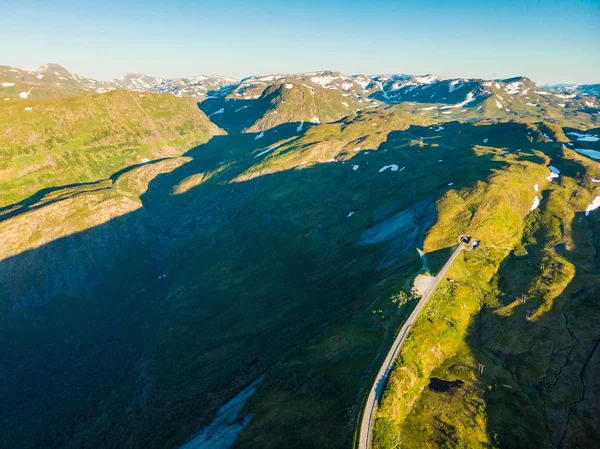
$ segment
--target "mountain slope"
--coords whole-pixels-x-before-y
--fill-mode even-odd
[[[197,144],[204,142],[219,131],[197,107],[193,100],[153,94],[140,94],[122,91],[92,96],[57,99],[28,99],[15,103],[0,104],[0,184],[1,188],[0,207],[19,201],[41,189],[62,185],[94,181],[105,177],[119,170],[147,159],[153,159],[180,154]]]
[[[500,81],[454,80],[396,75],[388,77],[347,76],[334,72],[253,77],[220,89],[202,103],[172,95],[121,91],[67,98],[29,98],[0,105],[1,180],[0,251],[0,410],[0,433],[7,447],[148,448],[178,447],[221,415],[222,408],[251,385],[251,397],[233,420],[237,448],[351,448],[364,397],[389,345],[415,304],[414,276],[439,269],[463,232],[481,240],[479,249],[462,254],[414,327],[390,380],[375,425],[376,447],[476,446],[593,446],[597,438],[597,338],[600,196],[600,129],[594,127],[597,109],[582,106],[583,97],[546,92],[523,78]],[[461,389],[438,393],[428,387],[431,377],[463,383]],[[132,74],[131,85],[152,82]],[[428,251],[424,261],[415,249]]]
[[[299,133],[304,128],[304,124],[317,124],[323,122],[331,122],[342,118],[357,111],[361,105],[354,99],[344,97],[339,92],[318,87],[309,87],[302,84],[282,83],[274,83],[263,89],[258,98],[240,99],[228,96],[208,99],[201,103],[200,107],[214,123],[227,130],[236,131],[244,130],[248,132],[266,131],[279,125],[287,123],[295,123]]]
[[[215,76],[202,76],[191,78],[183,78],[167,79],[141,74],[129,73],[122,77],[107,81],[101,81],[73,74],[63,67],[57,64],[45,64],[35,67],[20,69],[0,65],[0,91],[1,101],[8,101],[26,98],[42,98],[72,96],[101,93],[119,89],[140,92],[171,93],[177,96],[192,97],[202,101],[210,91],[216,90],[223,85],[234,82],[231,78]]]

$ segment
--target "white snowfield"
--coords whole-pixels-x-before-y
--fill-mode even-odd
[[[23,92],[19,93],[19,97],[23,99],[27,99],[31,92],[31,88],[29,91],[25,92]]]
[[[600,196],[597,196],[587,207],[585,213],[586,216],[588,216],[590,212],[599,208],[600,208]]]
[[[534,187],[535,192],[537,193],[539,190],[539,185],[537,184],[535,184]]]
[[[534,199],[533,203],[530,209],[530,211],[536,210],[539,207],[540,201],[539,197],[536,195]]]
[[[600,183],[600,179],[597,179],[593,178],[592,177],[591,182],[596,183]]]
[[[560,173],[560,171],[556,168],[552,166],[549,166],[550,171],[551,171],[550,175],[546,178],[547,180],[551,181],[555,178],[558,178]]]
[[[288,89],[292,89],[293,87],[293,85],[291,84],[285,84],[285,88]]]
[[[216,115],[223,114],[224,112],[224,108],[222,108],[210,114],[208,117],[210,117],[214,115]]]
[[[220,408],[216,416],[212,422],[193,435],[188,441],[177,448],[180,449],[228,449],[235,445],[239,434],[249,423],[254,415],[248,414],[242,417],[242,410],[245,404],[255,391],[260,383],[262,378],[260,378]]]
[[[516,81],[514,82],[509,83],[505,86],[505,90],[508,94],[513,95],[519,93],[522,83],[521,81]]]
[[[600,160],[600,151],[595,150],[591,149],[575,149],[576,152],[587,156],[591,158],[596,160]]]
[[[320,122],[319,117],[315,115],[311,118],[311,122],[315,124],[319,124]]]
[[[437,106],[433,106],[431,107],[423,108],[420,110],[427,111],[433,110],[437,109]]]
[[[392,165],[387,165],[383,167],[379,170],[379,173],[386,171],[388,168],[392,170],[391,171],[395,172],[398,171],[398,165],[394,164],[390,164]]]
[[[444,106],[439,108],[439,110],[449,109],[452,108],[461,108],[465,105],[471,102],[475,99],[473,92],[469,92],[466,97],[466,98],[463,102],[452,105]]]
[[[11,87],[15,85],[14,83],[7,82],[3,82],[1,85],[4,87]]]
[[[256,158],[265,154],[279,147],[282,144],[277,144],[271,147],[270,147],[254,156]]]
[[[498,109],[502,109],[503,108],[502,104],[498,101],[496,101],[496,105]]]
[[[540,105],[532,103],[527,103],[528,106],[537,107]]]
[[[571,135],[576,137],[578,141],[593,142],[600,140],[598,136],[599,135],[594,135],[584,134],[576,132],[567,132],[566,135]]]

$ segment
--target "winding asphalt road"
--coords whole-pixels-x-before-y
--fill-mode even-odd
[[[417,305],[401,329],[385,359],[378,373],[372,388],[369,394],[362,418],[359,437],[359,442],[358,449],[368,449],[371,445],[373,423],[377,404],[384,389],[385,382],[391,370],[392,366],[411,327],[417,319],[419,314],[438,285],[444,278],[448,270],[458,255],[465,247],[465,243],[460,243],[456,249],[437,275],[435,276],[433,281],[427,288],[423,294]]]

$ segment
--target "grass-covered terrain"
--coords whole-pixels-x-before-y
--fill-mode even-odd
[[[561,176],[550,184],[529,167],[524,174],[508,169],[488,188],[497,190],[491,199],[481,192],[465,191],[458,213],[449,213],[451,227],[458,224],[481,240],[481,247],[456,262],[448,275],[453,281],[443,283],[434,295],[403,348],[381,403],[375,428],[374,447],[588,447],[595,445],[599,432],[593,414],[597,400],[584,392],[596,390],[598,384],[590,374],[597,357],[598,333],[593,330],[598,311],[596,287],[598,272],[597,217],[585,217],[582,211],[600,191],[593,181],[600,167],[570,150],[547,149],[544,153],[561,172]],[[463,382],[460,387],[446,392],[433,391],[428,385],[432,377]],[[438,249],[439,234],[446,235],[448,229],[440,219],[427,236],[426,248]],[[532,197],[534,183],[539,185],[542,200],[539,209],[530,212],[528,203],[518,206],[519,198]],[[471,216],[459,217],[466,210],[479,211]],[[519,187],[525,191],[511,199]],[[443,216],[446,199],[440,203]]]
[[[83,97],[20,100],[19,103],[0,103],[0,207],[22,200],[40,190],[64,185],[94,181],[108,177],[113,173],[147,159],[154,159],[182,154],[192,146],[206,141],[220,130],[207,119],[192,99],[155,94],[114,91],[109,93]]]
[[[462,232],[481,239],[481,248],[461,255],[429,303],[403,349],[379,410],[375,436],[376,447],[514,445],[521,441],[587,445],[599,431],[591,418],[595,410],[594,330],[597,260],[596,212],[582,213],[600,190],[598,163],[573,149],[596,148],[596,142],[579,141],[565,132],[596,133],[590,113],[544,121],[539,117],[479,115],[475,106],[461,117],[405,103],[363,109],[339,92],[294,84],[285,79],[266,88],[254,99],[218,98],[197,105],[191,99],[118,91],[86,97],[23,100],[19,105],[0,105],[2,204],[0,218],[0,377],[2,381],[0,427],[3,443],[10,447],[111,448],[174,448],[212,420],[220,407],[260,377],[262,381],[242,412],[247,424],[236,442],[237,448],[352,448],[365,395],[399,327],[415,305],[411,281],[424,267],[415,248],[425,248],[432,272],[441,266]],[[460,389],[443,394],[427,390],[430,376],[465,382]],[[561,170],[559,178],[548,181],[551,165]],[[536,194],[542,199],[538,209],[530,211]],[[477,374],[477,362],[485,365],[483,376]]]

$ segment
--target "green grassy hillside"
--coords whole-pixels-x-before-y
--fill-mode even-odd
[[[599,432],[589,411],[594,409],[595,400],[582,394],[584,390],[595,391],[597,382],[590,375],[589,363],[595,363],[598,336],[591,325],[597,314],[598,251],[597,216],[582,213],[600,190],[596,183],[591,182],[600,170],[598,165],[572,151],[555,149],[543,152],[562,173],[556,181],[548,182],[543,173],[532,168],[513,168],[499,173],[487,188],[460,192],[461,201],[443,198],[441,215],[448,215],[448,223],[440,219],[427,236],[424,247],[434,250],[445,243],[448,227],[458,227],[481,239],[480,248],[461,257],[447,274],[453,282],[444,282],[436,292],[409,336],[392,374],[378,413],[374,448],[435,446],[452,447],[585,447],[593,444]],[[464,382],[459,389],[441,394],[428,388],[431,377]],[[542,204],[535,211],[529,211],[537,183]],[[478,370],[479,364],[484,366],[482,375]]]
[[[2,207],[0,216],[0,370],[0,410],[0,434],[8,447],[111,448],[175,448],[212,421],[220,407],[259,378],[263,380],[237,419],[246,423],[235,448],[352,448],[364,398],[395,334],[416,303],[411,287],[415,276],[425,269],[438,270],[463,232],[482,240],[479,249],[462,254],[416,324],[396,364],[376,419],[376,447],[456,447],[542,445],[590,447],[599,431],[595,422],[597,338],[598,211],[584,212],[600,191],[600,167],[588,151],[598,149],[590,113],[548,118],[493,114],[492,103],[481,117],[476,105],[447,114],[417,103],[361,109],[337,91],[278,82],[253,99],[215,98],[201,103],[170,96],[117,91],[95,96],[58,99],[29,99],[0,106]],[[427,389],[430,376],[465,383],[448,394]],[[419,258],[416,247],[428,252],[428,266]],[[550,181],[550,165],[561,173]],[[477,363],[486,365],[483,376],[477,374]],[[309,123],[315,113],[321,123]]]
[[[154,159],[181,154],[197,144],[205,142],[219,131],[198,108],[194,100],[176,98],[169,95],[143,94],[121,91],[115,91],[105,94],[83,97],[38,100],[32,99],[22,100],[17,104],[9,103],[0,105],[0,206],[6,206],[19,201],[43,189],[70,184],[94,181],[104,178],[119,170],[147,159]]]

